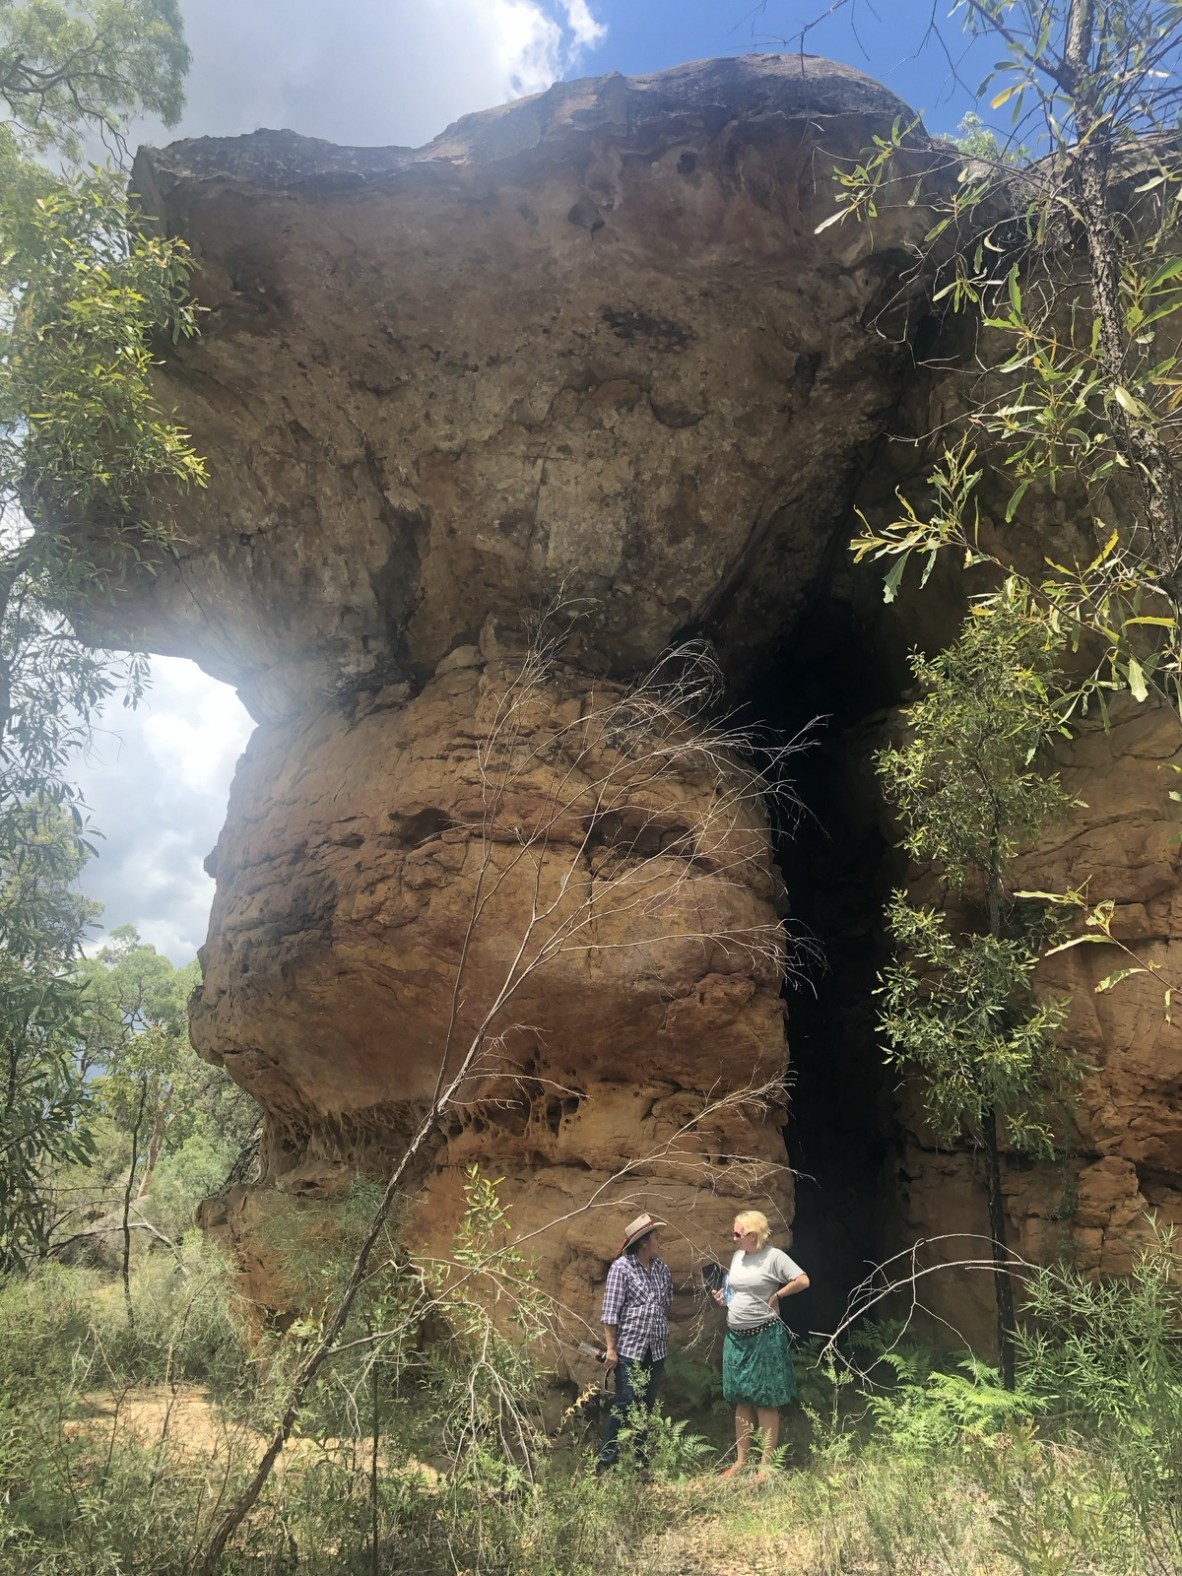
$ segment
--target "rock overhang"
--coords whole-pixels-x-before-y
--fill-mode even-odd
[[[646,668],[682,632],[709,634],[732,680],[764,662],[815,597],[847,539],[853,489],[902,392],[927,281],[899,264],[929,222],[918,206],[819,230],[837,202],[834,174],[910,112],[865,77],[827,62],[764,56],[577,83],[458,123],[425,149],[344,150],[279,131],[142,152],[134,176],[146,212],[191,244],[204,323],[199,340],[163,349],[158,388],[211,461],[209,489],[179,502],[173,549],[117,602],[92,613],[96,632],[191,658],[237,686],[263,724],[240,765],[217,858],[217,891],[193,1021],[194,1043],[258,1098],[266,1113],[260,1180],[206,1218],[254,1259],[252,1209],[274,1196],[329,1197],[357,1169],[381,1172],[405,1142],[430,1087],[474,885],[496,848],[449,803],[475,763],[528,612],[563,600],[581,613],[535,706],[543,731]],[[619,1208],[658,1204],[683,1222],[680,1271],[752,1196],[785,1223],[793,1209],[778,1103],[746,1107],[753,1076],[777,1086],[787,1057],[779,969],[715,956],[717,933],[776,927],[769,830],[758,821],[757,880],[673,866],[678,901],[608,937],[593,980],[579,952],[559,957],[503,1030],[520,1075],[454,1115],[425,1165],[415,1240],[443,1246],[456,1226],[467,1165],[495,1166],[519,1223],[587,1247],[586,1190]],[[473,947],[473,1009],[498,988],[512,916]],[[689,1155],[669,1158],[665,1146],[722,1091],[743,1100],[723,1118],[695,1121]],[[598,854],[570,864],[606,937]],[[582,1251],[562,1283],[564,1300],[583,1307],[596,1270]],[[908,158],[918,172],[933,162],[920,132]]]
[[[910,111],[862,74],[812,56],[754,56],[696,63],[651,76],[592,78],[459,121],[423,149],[344,149],[282,131],[140,151],[134,178],[146,211],[193,246],[204,329],[198,341],[168,349],[159,372],[159,391],[212,463],[209,489],[179,501],[175,549],[111,608],[92,611],[96,635],[194,659],[239,687],[257,717],[288,716],[332,693],[402,682],[417,688],[450,653],[560,596],[584,609],[569,657],[592,670],[628,677],[687,630],[712,635],[730,673],[750,672],[808,603],[848,523],[851,490],[895,403],[925,285],[917,274],[901,286],[898,260],[925,224],[920,210],[815,232],[837,201],[832,171]]]

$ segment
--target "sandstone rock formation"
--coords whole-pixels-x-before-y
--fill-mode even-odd
[[[817,820],[777,852],[793,898],[825,944],[829,969],[790,1002],[794,1073],[788,1152],[801,1169],[799,1254],[818,1285],[809,1317],[824,1326],[871,1260],[924,1235],[985,1228],[977,1158],[934,1151],[913,1102],[882,1074],[871,991],[882,956],[879,905],[894,868],[866,761],[907,681],[902,652],[953,633],[961,592],[881,612],[872,575],[852,576],[845,553],[855,499],[873,511],[916,456],[887,432],[925,432],[948,389],[913,367],[912,341],[940,333],[908,249],[929,223],[918,206],[816,233],[835,205],[833,173],[907,109],[857,72],[812,58],[761,56],[574,84],[461,121],[424,149],[339,149],[279,131],[143,151],[135,175],[147,209],[194,247],[206,327],[199,341],[168,350],[160,385],[212,463],[209,492],[184,502],[177,548],[112,606],[86,610],[97,639],[139,638],[236,684],[261,725],[242,763],[215,861],[218,888],[192,1032],[201,1054],[224,1063],[267,1112],[262,1176],[207,1206],[206,1224],[232,1237],[260,1300],[283,1303],[264,1250],[268,1219],[295,1200],[335,1194],[354,1169],[381,1171],[513,970],[520,940],[554,933],[532,917],[538,892],[582,904],[595,945],[565,944],[523,980],[409,1204],[408,1241],[434,1252],[456,1227],[466,1165],[493,1167],[550,1289],[587,1318],[623,1213],[648,1206],[673,1218],[676,1271],[715,1248],[738,1199],[755,1196],[789,1219],[793,1205],[777,1106],[708,1105],[783,1071],[786,1054],[775,947],[741,939],[774,935],[778,897],[769,832],[732,760],[679,761],[606,804],[594,789],[617,752],[600,725],[641,671],[686,632],[710,638],[735,696],[788,729],[821,712],[835,724],[801,780]],[[1150,981],[1096,997],[1091,986],[1113,964],[1095,948],[1059,957],[1047,983],[1073,992],[1071,1032],[1093,1057],[1070,1159],[1050,1170],[1011,1160],[1006,1183],[1016,1247],[1037,1257],[1064,1250],[1093,1270],[1126,1268],[1146,1203],[1179,1215],[1181,1046]],[[1081,806],[1028,860],[1029,885],[1049,889],[1085,879],[1117,901],[1121,928],[1163,961],[1178,930],[1178,852],[1165,819],[1163,765],[1178,758],[1177,719],[1141,709],[1073,744],[1062,761]],[[529,617],[552,602],[576,606],[505,745],[504,709],[521,684]],[[987,1345],[992,1319],[987,1285],[947,1279],[936,1305]],[[657,760],[663,726],[645,714],[630,760]],[[621,878],[648,890],[638,905],[616,904]],[[489,878],[498,900],[471,928]]]
[[[730,675],[752,671],[783,643],[845,535],[849,490],[898,395],[922,279],[900,285],[900,249],[926,222],[913,211],[875,231],[816,229],[833,208],[832,171],[904,110],[891,95],[846,67],[765,55],[575,84],[462,121],[424,149],[340,150],[283,132],[142,152],[134,177],[147,209],[194,248],[205,332],[167,354],[160,385],[212,463],[209,492],[186,501],[176,546],[116,608],[91,609],[96,635],[137,636],[235,683],[262,725],[243,762],[217,856],[218,891],[193,1029],[200,1053],[222,1061],[267,1111],[263,1176],[207,1209],[206,1223],[236,1238],[261,1298],[278,1296],[256,1249],[276,1199],[330,1194],[355,1167],[380,1171],[428,1102],[441,1064],[496,998],[539,892],[572,880],[587,907],[594,946],[562,946],[495,1021],[503,1064],[470,1090],[415,1197],[409,1239],[437,1247],[456,1226],[465,1164],[495,1166],[523,1235],[547,1226],[546,1283],[586,1316],[621,1216],[642,1204],[672,1217],[679,1275],[704,1251],[720,1252],[736,1201],[756,1197],[784,1221],[792,1214],[777,1091],[766,1109],[717,1102],[781,1074],[786,1060],[778,953],[776,906],[766,820],[745,798],[739,762],[689,770],[675,759],[617,806],[598,798],[599,744],[571,764],[554,739],[589,720],[685,631],[707,631]],[[486,774],[500,707],[521,669],[523,616],[555,599],[579,611],[530,703],[522,778],[490,814]],[[540,869],[502,863],[558,805]],[[490,871],[500,905],[469,926]],[[642,889],[613,911],[613,870]],[[651,767],[661,751],[637,738],[630,747]]]

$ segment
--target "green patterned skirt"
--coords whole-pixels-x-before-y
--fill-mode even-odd
[[[797,1394],[792,1350],[786,1329],[781,1320],[777,1319],[749,1331],[726,1330],[723,1353],[723,1384],[725,1400],[734,1405],[752,1405],[758,1408],[777,1408],[787,1405]]]

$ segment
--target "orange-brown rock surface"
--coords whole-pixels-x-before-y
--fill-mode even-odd
[[[185,502],[179,542],[127,613],[155,649],[192,656],[240,687],[256,716],[293,715],[319,696],[370,684],[423,681],[455,647],[474,642],[490,614],[518,624],[522,610],[559,592],[593,598],[602,610],[586,633],[584,661],[627,677],[683,630],[709,624],[735,662],[775,645],[810,595],[846,522],[849,484],[897,397],[918,281],[900,283],[901,246],[925,227],[916,209],[877,226],[814,230],[833,210],[832,170],[905,111],[899,100],[857,73],[829,62],[771,55],[700,63],[652,77],[582,81],[462,121],[423,149],[342,149],[284,132],[188,142],[140,154],[134,178],[146,204],[195,249],[203,334],[170,353],[160,381],[212,463],[209,490]]]
[[[429,682],[413,700],[370,693],[348,717],[332,706],[257,731],[235,781],[229,824],[218,846],[218,891],[192,1025],[198,1050],[223,1064],[269,1113],[264,1172],[288,1197],[333,1195],[356,1169],[379,1173],[400,1155],[443,1075],[453,1077],[468,1047],[485,1039],[432,1159],[430,1179],[411,1210],[410,1240],[443,1252],[463,1211],[467,1168],[496,1173],[517,1234],[543,1255],[548,1288],[586,1316],[591,1279],[625,1212],[647,1207],[670,1220],[669,1256],[687,1272],[703,1250],[721,1251],[732,1213],[755,1195],[790,1217],[791,1186],[776,1125],[783,1070],[782,945],[763,809],[736,763],[720,762],[694,727],[638,709],[631,690],[560,667],[522,673],[517,658],[469,661]],[[248,1188],[207,1213],[207,1221],[246,1239],[262,1204]]]

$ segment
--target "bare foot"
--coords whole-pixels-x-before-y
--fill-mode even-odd
[[[742,1463],[734,1463],[720,1474],[724,1478],[732,1478],[739,1474],[742,1469]]]

